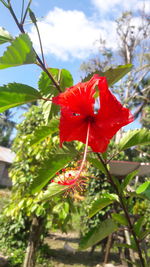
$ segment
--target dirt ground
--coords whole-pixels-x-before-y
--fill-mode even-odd
[[[45,242],[50,246],[50,267],[72,267],[70,266],[77,267],[82,267],[89,266],[102,267],[103,260],[104,254],[100,251],[100,247],[97,248],[91,256],[90,250],[80,251],[78,251],[78,244],[79,240],[77,235],[76,233],[62,234],[63,233],[59,232],[56,233],[51,234],[46,238]],[[111,253],[109,259],[109,263],[106,264],[105,267],[112,267],[116,266],[121,267],[125,267],[119,262],[118,261],[118,255],[114,253]]]

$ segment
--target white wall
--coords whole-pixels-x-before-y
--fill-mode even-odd
[[[9,188],[12,184],[12,183],[8,176],[8,168],[11,166],[9,165],[5,162],[0,161],[0,185],[9,186]]]

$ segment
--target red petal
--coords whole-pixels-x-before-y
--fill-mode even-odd
[[[121,103],[117,100],[115,96],[109,91],[106,79],[107,78],[103,77],[103,80],[98,86],[100,93],[100,108],[99,112],[100,116],[104,119],[108,119],[109,117],[109,122],[111,122],[111,124],[116,123],[118,123],[117,124],[122,122],[123,125],[125,125],[133,121],[133,117],[129,110],[129,109],[123,107]]]
[[[111,138],[113,137],[120,128],[128,124],[134,120],[134,119],[128,108],[123,107],[113,94],[109,91],[106,78],[102,76],[99,80],[98,88],[100,92],[100,108],[98,114],[94,116],[95,118],[95,122],[91,123],[89,139],[89,144],[94,152],[103,152],[106,150]]]
[[[76,140],[80,141],[84,143],[86,142],[87,128],[88,125],[86,121],[85,123],[85,117],[83,116],[74,116],[67,108],[63,108],[61,109],[60,128],[60,144],[61,146],[64,141],[71,141]]]
[[[53,98],[53,103],[58,104],[62,106],[67,107],[73,112],[77,114],[86,115],[93,115],[94,113],[93,107],[95,102],[95,100],[93,96],[95,92],[95,86],[98,85],[99,79],[97,79],[97,75],[95,75],[87,82],[83,83],[79,83],[76,85],[70,88],[66,89],[66,91]]]
[[[111,139],[120,128],[132,122],[134,119],[132,115],[128,109],[122,106],[122,105],[116,98],[109,90],[107,85],[106,78],[105,79],[98,87],[100,92],[100,109],[97,116],[97,125],[99,125],[99,127],[103,129],[103,132],[106,138]]]
[[[108,90],[107,82],[105,77],[99,77],[98,75],[94,75],[92,79],[85,83],[79,83],[75,86],[68,89],[63,93],[58,96],[53,98],[53,102],[57,104],[61,105],[60,134],[60,141],[61,145],[64,141],[70,141],[77,140],[86,143],[87,131],[88,125],[90,122],[89,142],[89,146],[91,146],[92,150],[96,152],[103,152],[106,150],[110,140],[121,127],[133,121],[133,117],[128,109],[123,107],[113,94]],[[93,107],[95,101],[94,96],[96,84],[98,86],[100,97],[100,108],[98,114],[94,114]]]
[[[104,133],[104,129],[96,123],[92,123],[94,124],[91,124],[89,136],[89,143],[88,143],[90,147],[91,147],[94,152],[99,152],[104,153],[102,152],[106,151],[108,145],[110,140],[106,137]]]
[[[77,140],[83,142],[85,145],[86,141],[88,124],[88,120],[87,122],[85,116],[74,116],[67,108],[63,108],[61,109],[60,128],[60,144],[61,146],[64,141],[70,141]],[[104,152],[106,149],[109,142],[109,141],[110,140],[105,137],[104,129],[98,125],[97,121],[91,123],[89,135],[89,140],[88,144],[92,149],[95,152]],[[94,115],[95,120],[97,115]]]

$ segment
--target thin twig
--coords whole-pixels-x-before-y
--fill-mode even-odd
[[[21,24],[24,25],[25,20],[30,6],[32,1],[33,0],[30,0],[28,4],[25,12],[23,17],[21,21]]]
[[[1,3],[2,1],[2,3],[5,7],[9,9],[9,5],[3,0],[0,0]]]
[[[22,4],[21,17],[21,22],[22,22],[24,10],[24,0],[22,0]]]
[[[11,14],[15,21],[15,22],[22,33],[26,33],[25,32],[22,25],[20,24],[16,16],[10,3],[9,4],[9,10]]]
[[[41,52],[43,63],[44,67],[45,66],[45,62],[43,48],[41,38],[39,30],[37,23],[33,24],[35,25],[37,32],[39,40]]]
[[[104,162],[107,164],[116,156],[121,152],[119,151],[116,152],[107,160]]]
[[[60,87],[58,83],[53,77],[50,72],[45,66],[40,58],[34,49],[32,50],[35,52],[37,61],[38,61],[38,64],[41,68],[48,76],[59,92],[62,92]],[[25,33],[24,29],[22,24],[20,24],[16,16],[10,3],[9,4],[9,10],[16,23],[18,27],[21,32],[21,33]]]

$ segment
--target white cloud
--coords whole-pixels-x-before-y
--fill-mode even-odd
[[[104,15],[107,13],[109,13],[109,15],[113,13],[119,15],[117,14],[121,14],[124,11],[130,11],[142,10],[144,9],[147,14],[150,10],[150,4],[149,0],[142,1],[140,0],[104,0],[106,1],[100,0],[91,0],[92,4],[97,8],[100,13]]]
[[[38,25],[40,32],[45,53],[47,54],[50,53],[64,60],[68,60],[69,56],[79,58],[84,58],[89,53],[92,48],[93,50],[93,44],[95,40],[99,38],[100,33],[100,29],[91,21],[87,19],[83,12],[74,10],[70,10],[66,11],[59,8],[55,8],[54,10],[49,12],[43,21],[39,22]],[[33,41],[34,45],[38,44],[37,34],[33,26],[30,35]]]
[[[110,47],[114,47],[115,43],[114,37],[113,33],[115,32],[115,23],[111,21],[107,21],[95,22],[87,18],[83,12],[75,10],[65,10],[55,7],[54,10],[50,11],[44,19],[44,20],[38,23],[45,54],[52,54],[63,60],[67,60],[71,58],[76,58],[83,59],[89,56],[96,48],[96,42],[100,37],[100,35],[104,39],[109,39],[108,43],[110,44]],[[35,48],[39,50],[38,40],[36,31],[34,27],[31,28],[30,36],[34,44]]]
[[[125,2],[130,2],[125,0],[120,1],[122,0],[104,0],[106,1],[98,0],[92,0],[92,2],[96,7],[97,8],[98,8],[101,13],[112,12],[116,11],[118,9],[118,5],[122,4],[121,3],[122,1],[123,6]]]
[[[96,11],[91,18],[87,17],[82,11],[74,10],[64,10],[60,8],[56,7],[46,15],[46,16],[42,21],[38,22],[40,33],[45,54],[50,54],[62,60],[69,60],[74,58],[83,59],[87,58],[93,53],[98,51],[97,48],[99,45],[97,41],[101,38],[106,41],[106,46],[109,48],[117,49],[116,24],[114,18],[116,19],[121,14],[123,10],[128,10],[132,9],[136,10],[143,9],[145,2],[145,10],[148,10],[148,1],[136,0],[129,0],[131,1],[123,0],[88,0],[96,7]],[[40,52],[39,43],[36,31],[34,26],[31,26],[30,36],[37,51]],[[139,21],[136,16],[133,24],[138,27]]]

